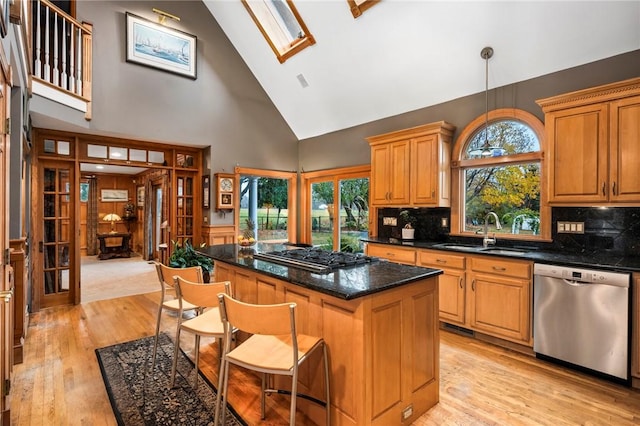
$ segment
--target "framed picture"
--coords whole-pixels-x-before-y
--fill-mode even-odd
[[[101,189],[101,202],[128,202],[128,190],[112,189]]]
[[[137,187],[137,206],[140,207],[144,207],[145,197],[145,190],[144,186],[141,186]]]
[[[150,21],[127,12],[126,17],[126,61],[136,63],[196,79],[196,66],[197,38],[184,32]]]
[[[220,194],[219,195],[219,208],[223,209],[226,208],[232,208],[233,206],[233,197],[231,193],[222,193]]]
[[[89,196],[89,183],[80,183],[80,201],[83,202],[88,202]]]
[[[202,177],[202,205],[204,209],[209,209],[210,207],[210,176],[207,175]]]

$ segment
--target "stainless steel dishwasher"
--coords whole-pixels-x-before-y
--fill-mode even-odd
[[[534,350],[541,358],[548,357],[592,370],[618,379],[629,380],[629,317],[630,295],[630,274],[559,266],[544,264],[534,264]]]

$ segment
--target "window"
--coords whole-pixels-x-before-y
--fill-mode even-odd
[[[236,235],[244,234],[250,223],[253,237],[259,242],[295,242],[296,222],[295,195],[297,189],[295,173],[243,168],[236,168],[236,173],[240,179],[240,206],[237,210],[236,229]]]
[[[282,63],[295,54],[307,47],[315,44],[315,40],[308,30],[302,19],[296,9],[292,1],[288,0],[242,0],[242,2],[270,46],[276,55],[280,63]]]
[[[368,237],[369,219],[368,203],[370,166],[339,169],[317,172],[306,173],[302,176],[305,181],[305,193],[303,197],[305,209],[304,241],[318,247],[328,250],[336,250],[355,253],[363,252],[363,245],[360,239]]]
[[[460,135],[454,151],[454,167],[458,168],[457,178],[458,196],[454,206],[460,213],[459,223],[452,223],[452,233],[467,234],[483,234],[486,221],[489,232],[515,239],[537,239],[547,236],[550,231],[546,225],[548,221],[548,210],[541,204],[542,160],[541,140],[543,133],[543,125],[536,117],[524,111],[509,109],[491,111],[489,125],[485,126],[485,116],[479,117],[467,126]],[[497,224],[491,212],[496,213],[499,224]]]

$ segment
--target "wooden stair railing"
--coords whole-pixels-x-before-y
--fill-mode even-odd
[[[80,23],[47,0],[35,0],[33,12],[33,74],[32,78],[48,86],[86,102],[87,108],[85,114],[87,120],[91,119],[92,48],[92,25],[88,23]]]

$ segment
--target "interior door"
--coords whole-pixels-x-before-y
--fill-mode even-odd
[[[76,251],[75,198],[76,200],[74,162],[52,161],[40,161],[39,197],[41,197],[41,215],[38,215],[39,224],[38,241],[38,260],[39,266],[34,267],[34,273],[40,275],[37,280],[41,307],[47,307],[74,303],[80,299],[79,278]]]

